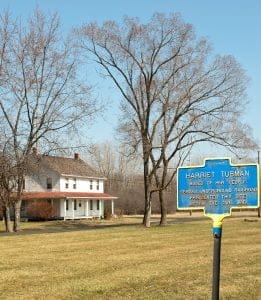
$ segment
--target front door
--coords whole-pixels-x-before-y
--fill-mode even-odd
[[[84,210],[84,200],[78,199],[74,199],[73,202],[73,206],[75,218],[76,217],[84,216],[85,211]]]

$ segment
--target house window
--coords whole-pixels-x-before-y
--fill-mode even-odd
[[[93,180],[90,180],[90,190],[94,189],[93,188]]]
[[[65,188],[68,189],[69,187],[69,179],[68,178],[64,179],[66,180],[65,184]]]
[[[24,191],[25,187],[25,179],[23,179],[22,188]]]
[[[96,185],[96,189],[99,190],[99,180],[97,180]]]
[[[90,210],[93,210],[93,200],[90,200]]]
[[[66,199],[66,209],[68,212],[69,208],[69,201],[70,200]]]
[[[46,180],[47,188],[48,189],[52,189],[52,178],[48,177]]]
[[[77,210],[77,201],[78,200],[74,199],[74,210]]]
[[[74,178],[73,189],[76,189],[76,178]]]
[[[100,202],[101,201],[97,200],[97,210],[100,210]]]

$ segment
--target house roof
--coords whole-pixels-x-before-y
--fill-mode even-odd
[[[68,176],[79,176],[92,178],[96,178],[105,179],[105,178],[84,161],[80,159],[78,155],[73,158],[55,156],[32,154],[30,161],[30,171],[35,174],[35,171],[40,172],[47,168],[52,170],[56,172],[61,175]]]
[[[80,199],[78,198],[87,199],[98,199],[109,200],[118,199],[118,197],[115,197],[110,195],[106,193],[98,193],[78,192],[56,192],[50,191],[48,192],[23,192],[22,195],[22,200],[41,200],[48,199],[66,199],[75,198]]]

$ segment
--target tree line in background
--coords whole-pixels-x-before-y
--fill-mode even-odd
[[[144,214],[144,184],[142,172],[142,161],[139,156],[133,155],[128,155],[128,148],[123,145],[120,147],[107,141],[107,142],[94,144],[89,146],[84,158],[86,161],[91,162],[92,167],[98,171],[102,175],[108,179],[105,182],[105,190],[120,198],[115,204],[115,211],[117,215],[126,214]],[[176,189],[175,180],[173,180],[166,192],[166,199],[167,211],[173,214],[176,210]],[[160,214],[161,210],[159,201],[154,197],[152,205],[152,209],[153,213]]]
[[[130,211],[135,210],[132,203],[143,193],[144,226],[150,227],[152,199],[158,200],[162,226],[166,223],[167,213],[166,191],[171,187],[178,166],[184,162],[193,148],[197,145],[206,143],[221,146],[236,154],[243,150],[257,149],[250,128],[242,122],[246,103],[246,91],[248,80],[242,68],[233,56],[213,55],[209,42],[205,39],[197,38],[192,25],[183,21],[179,14],[171,14],[167,15],[156,13],[147,24],[143,24],[136,18],[124,18],[122,22],[107,21],[100,25],[93,23],[74,29],[67,37],[63,35],[57,14],[47,15],[36,9],[32,16],[26,21],[13,19],[8,11],[0,16],[0,96],[1,168],[0,196],[7,229],[10,230],[9,215],[10,206],[14,207],[15,213],[13,231],[20,231],[20,217],[21,199],[24,177],[27,171],[27,160],[34,146],[40,148],[42,152],[60,151],[76,144],[77,133],[88,125],[101,109],[102,105],[94,97],[90,86],[83,76],[89,72],[89,62],[99,67],[103,80],[110,79],[115,88],[120,92],[119,104],[122,112],[118,128],[124,147],[125,156],[121,156],[118,172],[108,166],[102,170],[102,174],[109,178],[108,185],[111,191],[117,190],[123,194]],[[143,175],[136,175],[136,170],[125,177],[126,159],[132,159]],[[125,190],[121,188],[122,184],[117,184],[117,180],[121,180],[130,188]],[[96,155],[99,151],[94,147],[90,152]]]

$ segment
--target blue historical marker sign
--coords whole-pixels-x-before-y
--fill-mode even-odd
[[[204,166],[192,167],[179,167],[178,172],[177,205],[178,209],[185,209],[189,210],[196,209],[203,209],[206,215],[218,214],[219,215],[231,215],[231,208],[255,208],[259,206],[259,181],[258,164],[244,164],[232,165],[229,158],[225,159],[206,159]]]

